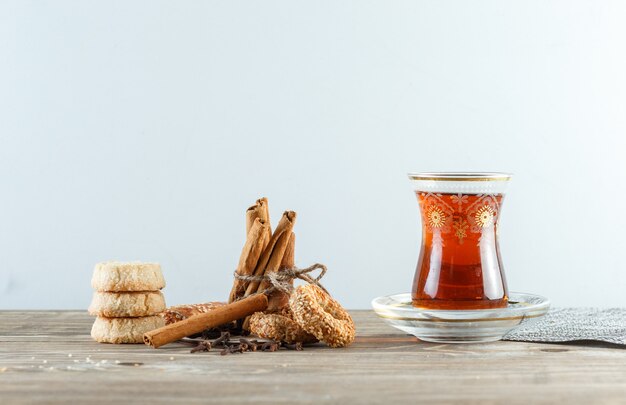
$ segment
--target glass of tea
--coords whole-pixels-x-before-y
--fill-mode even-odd
[[[508,293],[498,242],[498,227],[505,190],[512,175],[504,173],[410,173],[409,177],[418,200],[422,222],[422,243],[412,289],[412,306],[429,309],[466,310],[507,307]]]

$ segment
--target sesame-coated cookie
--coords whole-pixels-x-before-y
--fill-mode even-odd
[[[156,329],[165,325],[163,318],[159,316],[146,316],[148,317],[124,318],[113,318],[97,317],[92,327],[91,335],[94,340],[104,343],[143,343],[143,337],[144,333]]]
[[[322,289],[316,285],[312,284],[298,286],[290,297],[289,305],[295,321],[307,332],[311,334],[331,347],[343,347],[352,343],[355,338],[355,325],[351,317],[348,313],[341,305]]]
[[[94,290],[99,291],[121,292],[128,291],[156,291],[162,289],[165,285],[165,283],[159,263],[123,262],[104,262],[96,264],[93,274],[91,284]]]
[[[225,302],[207,302],[205,303],[180,305],[169,307],[160,314],[165,320],[166,324],[169,324],[178,322],[198,314],[207,313],[217,308],[226,304]]]
[[[91,315],[110,317],[140,317],[160,314],[166,308],[164,296],[160,291],[151,291],[149,292],[94,292],[91,304],[88,310]]]
[[[305,343],[313,343],[318,341],[315,336],[308,333],[299,326],[295,321],[285,314],[257,312],[250,317],[250,329],[251,333],[255,334],[262,338],[285,342],[290,344],[298,342]]]

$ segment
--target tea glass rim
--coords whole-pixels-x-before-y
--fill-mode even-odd
[[[410,180],[419,180],[448,181],[509,181],[513,175],[512,173],[502,172],[409,172],[408,176]]]

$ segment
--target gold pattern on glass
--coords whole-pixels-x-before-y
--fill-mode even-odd
[[[433,228],[439,228],[444,227],[446,220],[445,214],[442,209],[436,206],[433,206],[428,210],[427,217],[429,225]]]
[[[454,220],[453,224],[453,228],[455,232],[455,235],[459,241],[459,244],[463,244],[463,241],[466,236],[467,238],[467,228],[470,226],[464,218],[458,218]]]
[[[478,209],[476,213],[474,218],[476,222],[480,227],[484,228],[488,227],[492,225],[494,220],[495,212],[493,208],[487,205],[484,205]]]

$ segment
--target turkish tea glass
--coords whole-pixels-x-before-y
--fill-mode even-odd
[[[512,175],[504,173],[413,173],[409,176],[419,204],[422,222],[422,243],[412,288],[412,306],[430,309],[467,310],[507,307],[508,293],[498,242],[498,227],[505,190]]]

